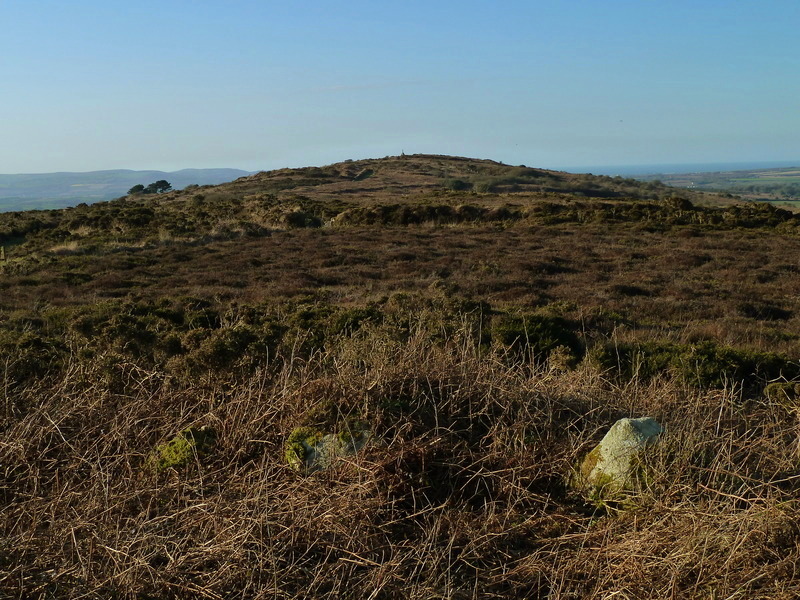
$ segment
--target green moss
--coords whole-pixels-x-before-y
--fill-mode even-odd
[[[155,470],[160,472],[170,469],[178,469],[184,467],[197,458],[205,457],[213,448],[216,442],[217,435],[215,430],[209,427],[204,426],[199,428],[188,428],[168,442],[157,447],[151,460]]]
[[[343,447],[357,449],[366,441],[370,434],[366,424],[359,421],[354,421],[347,424],[345,429],[339,432],[337,436]]]
[[[599,508],[604,508],[607,502],[619,498],[620,488],[616,480],[610,475],[600,472],[596,473],[589,479],[601,458],[600,447],[596,447],[588,453],[581,462],[573,478],[572,485],[583,493],[587,499]]]
[[[302,465],[311,449],[322,439],[323,435],[320,431],[310,427],[302,426],[294,429],[287,438],[285,445],[285,457],[288,464],[295,469],[299,469]]]
[[[590,474],[597,464],[600,458],[600,450],[599,446],[589,452],[581,463],[580,474],[584,480],[588,478]]]
[[[599,508],[606,508],[608,503],[617,499],[620,497],[620,492],[619,485],[613,477],[603,473],[597,475],[588,492],[588,499]]]

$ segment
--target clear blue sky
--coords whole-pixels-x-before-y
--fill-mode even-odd
[[[0,173],[131,168],[237,167],[252,170],[326,164],[342,160],[421,152],[462,155],[544,167],[668,163],[800,160],[800,3],[796,0],[609,0],[415,1],[282,2],[241,0],[230,1],[2,0],[0,8]]]

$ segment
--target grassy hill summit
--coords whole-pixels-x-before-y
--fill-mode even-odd
[[[504,165],[493,161],[430,155],[413,155],[370,160],[348,161],[327,166],[261,172],[219,185],[191,185],[182,190],[153,195],[133,194],[110,201],[60,210],[14,212],[0,215],[0,242],[15,249],[17,256],[55,242],[64,242],[78,251],[93,252],[97,243],[133,243],[144,246],[151,241],[168,237],[187,240],[238,234],[259,235],[265,228],[377,223],[385,225],[403,225],[427,222],[437,224],[518,220],[539,216],[548,221],[582,221],[607,218],[614,220],[670,220],[666,212],[684,205],[728,206],[734,203],[727,195],[702,193],[671,188],[656,182],[645,183],[619,177],[583,175]],[[709,219],[739,221],[739,212],[749,215],[769,210],[760,204],[758,208],[737,208],[734,215],[716,215]],[[701,222],[706,212],[698,210],[695,220]],[[784,210],[766,216],[784,215]]]
[[[67,209],[0,214],[0,338],[3,399],[0,413],[0,596],[45,598],[176,598],[277,597],[474,598],[710,597],[791,598],[800,594],[795,572],[800,556],[800,287],[800,216],[771,205],[618,177],[579,175],[461,157],[408,155],[250,174],[228,183],[122,197]],[[658,438],[634,463],[633,486],[581,489],[574,482],[614,422],[647,417],[657,422]]]

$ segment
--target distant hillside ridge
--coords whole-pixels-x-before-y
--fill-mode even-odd
[[[69,207],[82,203],[91,204],[123,197],[135,185],[166,179],[177,193],[190,184],[219,186],[214,191],[206,190],[204,194],[231,196],[249,200],[270,198],[271,202],[332,203],[344,206],[420,201],[464,200],[492,205],[502,198],[540,198],[568,195],[574,197],[616,199],[631,198],[655,200],[675,195],[702,202],[710,198],[689,190],[677,190],[655,182],[641,182],[631,178],[561,172],[519,165],[515,166],[491,160],[442,155],[414,154],[371,159],[347,160],[329,165],[278,169],[253,173],[230,169],[208,170],[187,170],[170,173],[155,171],[103,171],[92,173],[59,173],[32,175],[0,175],[0,212]],[[141,199],[146,203],[159,202],[176,196],[160,194]]]
[[[164,179],[170,182],[174,189],[181,189],[193,184],[202,185],[214,185],[229,182],[251,173],[237,169],[215,168],[213,169],[187,169],[171,172],[152,170],[106,170],[87,172],[63,172],[28,174],[0,174],[0,212],[24,210],[64,208],[82,203],[89,204],[113,199],[125,195],[132,186],[139,184],[147,185],[155,181]]]
[[[645,182],[618,177],[571,174],[485,160],[433,155],[405,155],[379,159],[351,160],[320,167],[290,168],[254,173],[223,184],[191,186],[155,194],[124,194],[110,201],[77,204],[70,208],[0,213],[0,244],[5,250],[4,272],[21,274],[57,256],[72,256],[77,262],[129,249],[153,252],[165,246],[206,246],[230,240],[268,238],[276,232],[297,229],[431,225],[477,225],[523,223],[530,225],[624,223],[646,229],[697,226],[714,229],[738,227],[798,229],[800,221],[793,213],[768,205],[741,202],[730,196],[670,187],[658,182]],[[178,187],[182,183],[171,174],[150,172],[143,178],[140,171],[136,179],[150,182],[167,177]]]

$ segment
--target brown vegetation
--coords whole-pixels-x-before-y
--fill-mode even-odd
[[[53,212],[0,215],[0,230],[9,256],[0,276],[0,346],[3,350],[0,435],[0,596],[14,598],[554,598],[794,598],[800,595],[800,430],[797,380],[800,376],[800,239],[795,216],[759,205],[713,207],[715,200],[694,195],[676,199],[655,186],[446,157],[396,157],[256,175],[231,184]],[[648,415],[667,429],[647,463],[645,487],[621,504],[593,501],[568,487],[574,468],[616,419]],[[376,441],[332,470],[302,476],[285,459],[286,441],[298,427],[345,432],[354,422],[377,435]]]
[[[115,392],[101,366],[71,368],[45,388],[28,387],[21,398],[34,408],[5,430],[2,449],[4,554],[2,588],[11,597],[353,597],[367,590],[377,598],[487,597],[600,598],[614,592],[637,598],[703,598],[743,593],[749,598],[792,598],[799,592],[796,569],[800,554],[796,413],[772,402],[745,402],[737,388],[700,392],[658,380],[646,385],[635,379],[617,386],[588,364],[569,372],[508,362],[502,354],[467,351],[460,333],[435,345],[423,334],[398,343],[377,330],[340,343],[335,350],[261,369],[236,386],[171,386],[164,373],[117,362],[113,373],[125,381],[127,393]],[[669,432],[651,462],[652,481],[626,511],[594,507],[564,486],[573,467],[616,417],[643,414],[655,416]],[[297,423],[343,422],[350,417],[365,420],[382,433],[383,443],[332,471],[301,477],[283,459],[283,443]],[[158,471],[147,468],[149,453],[187,427],[212,426],[219,434],[214,451],[176,470]]]

